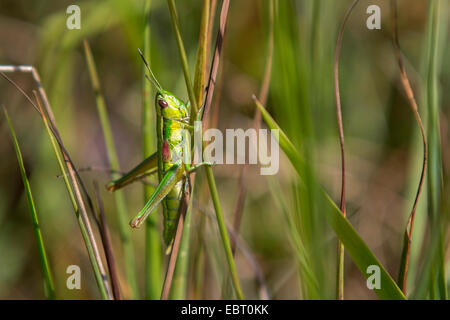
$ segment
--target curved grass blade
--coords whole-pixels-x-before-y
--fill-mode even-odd
[[[31,215],[32,224],[38,247],[39,254],[44,281],[45,295],[47,299],[55,299],[55,291],[52,277],[48,261],[43,239],[38,219],[38,217],[29,181],[25,169],[21,152],[13,126],[6,109],[3,107],[4,113],[6,118],[16,154],[22,179],[24,186]]]
[[[425,132],[419,112],[417,104],[403,61],[400,49],[397,26],[397,0],[391,0],[392,16],[393,39],[395,52],[398,61],[398,65],[400,70],[401,82],[411,108],[413,112],[420,131],[423,143],[423,160],[419,183],[414,201],[404,234],[404,243],[402,251],[399,274],[399,278],[398,282],[404,294],[406,294],[406,282],[408,274],[409,259],[411,248],[412,235],[416,210],[419,199],[421,194],[427,168],[428,146]]]
[[[358,234],[333,201],[322,188],[318,193],[322,201],[329,204],[331,210],[324,210],[325,217],[329,225],[333,228],[339,240],[343,243],[352,259],[366,279],[368,279],[367,268],[372,265],[380,267],[381,289],[373,289],[380,299],[406,299],[402,292],[395,282]],[[285,152],[298,175],[301,181],[304,180],[304,172],[306,172],[307,165],[302,159],[292,143],[268,112],[255,97],[253,97],[256,105],[260,111],[264,120],[270,129],[275,130],[279,130],[279,136],[278,141],[281,148]]]

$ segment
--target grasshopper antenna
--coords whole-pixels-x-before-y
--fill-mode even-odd
[[[156,78],[151,69],[143,54],[139,48],[138,47],[138,51],[145,65],[151,76],[145,75],[148,80],[155,85],[155,87],[159,90],[157,91],[161,91],[163,90],[162,87]]]

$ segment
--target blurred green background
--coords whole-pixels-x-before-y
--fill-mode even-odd
[[[92,48],[111,121],[121,168],[127,170],[142,160],[141,113],[142,63],[136,49],[143,48],[144,0],[70,1],[1,0],[0,5],[0,64],[27,64],[36,66],[52,105],[61,135],[78,168],[108,166],[106,151],[81,41],[87,38]],[[391,38],[390,4],[388,0],[362,0],[354,10],[346,28],[341,56],[340,75],[347,163],[348,215],[352,224],[393,277],[397,276],[403,233],[418,183],[422,153],[419,131],[401,88]],[[321,0],[281,0],[276,14],[273,68],[267,108],[314,168],[320,180],[337,203],[340,195],[340,161],[333,84],[333,59],[338,27],[351,1]],[[298,187],[287,159],[281,154],[280,172],[274,177],[259,176],[259,166],[249,166],[247,195],[240,234],[253,259],[261,269],[270,297],[274,299],[334,298],[336,237],[330,228],[313,213],[324,206]],[[6,106],[17,131],[32,189],[55,282],[57,297],[61,299],[85,299],[100,298],[80,233],[50,145],[39,116],[16,90],[3,79],[0,83],[0,104]],[[218,108],[218,129],[252,127],[254,105],[251,96],[259,92],[267,56],[269,0],[231,1],[223,59],[214,108]],[[43,299],[41,271],[23,186],[6,123],[2,115],[0,124],[0,299]],[[192,262],[197,252],[197,230],[201,230],[206,246],[201,294],[195,292],[197,277],[195,263],[190,264],[187,298],[221,298],[222,277],[228,273],[215,222],[207,217],[206,229],[199,229],[201,217],[206,212],[214,215],[203,173],[199,177],[192,223]],[[399,35],[407,69],[426,125],[425,73],[427,48],[427,1],[399,0]],[[154,0],[151,4],[151,65],[163,87],[188,100],[166,1]],[[448,45],[448,2],[441,1],[439,64],[440,123],[443,172],[442,214],[448,214],[450,160],[450,49]],[[183,36],[192,72],[195,65],[202,1],[176,1]],[[214,168],[226,221],[232,222],[240,170],[237,165],[221,165]],[[414,288],[426,249],[427,194],[426,189],[417,212],[410,276],[410,288]],[[119,265],[123,295],[129,297],[129,289],[124,277],[123,257],[113,195],[101,191]],[[367,288],[364,277],[347,256],[345,266],[345,294],[348,299],[372,299],[376,296]],[[254,267],[239,248],[235,259],[246,298],[260,298]],[[132,231],[138,281],[142,297],[144,289],[144,229]],[[129,219],[143,207],[142,185],[137,183],[125,189]],[[318,294],[305,289],[304,272],[298,262],[302,255],[309,257],[318,286]],[[82,290],[67,290],[66,285],[66,267],[73,264],[80,265],[82,272]],[[373,3],[381,6],[382,30],[370,30],[366,27],[367,7]],[[66,9],[71,3],[81,7],[81,30],[68,30]],[[108,172],[92,171],[81,174],[91,192],[93,179],[104,185],[109,181]],[[30,93],[34,84],[28,75],[16,74],[11,76]],[[299,236],[306,252],[293,245]]]

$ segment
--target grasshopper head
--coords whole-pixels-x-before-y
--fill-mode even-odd
[[[156,94],[156,106],[157,110],[160,115],[165,117],[178,119],[183,118],[188,116],[188,111],[186,106],[183,102],[170,92],[162,90]]]

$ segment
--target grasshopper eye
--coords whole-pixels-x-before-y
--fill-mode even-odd
[[[164,100],[163,99],[159,99],[158,102],[158,103],[162,109],[166,108],[168,107],[168,103]]]

